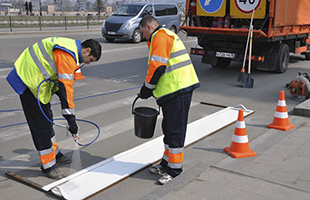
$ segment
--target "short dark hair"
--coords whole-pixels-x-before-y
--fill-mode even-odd
[[[99,42],[93,39],[89,39],[85,40],[81,45],[82,45],[82,48],[89,48],[87,47],[91,48],[91,50],[90,55],[91,55],[97,58],[96,61],[98,61],[100,59],[101,55],[102,48]]]
[[[141,20],[139,24],[139,28],[141,25],[141,27],[145,27],[148,23],[157,22],[155,23],[159,24],[156,18],[150,15],[145,15],[147,16],[144,16]]]

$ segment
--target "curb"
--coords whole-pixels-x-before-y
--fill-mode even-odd
[[[303,116],[306,117],[310,117],[310,99],[307,100],[294,107],[293,111],[293,115]]]

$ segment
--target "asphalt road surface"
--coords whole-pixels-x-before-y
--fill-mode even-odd
[[[101,59],[82,68],[82,74],[87,79],[74,81],[75,92],[73,97],[80,100],[75,101],[77,118],[91,121],[97,124],[101,130],[101,134],[96,142],[89,146],[78,149],[77,145],[66,134],[64,129],[56,127],[56,138],[60,148],[66,155],[73,156],[75,162],[70,166],[60,168],[67,175],[148,141],[137,138],[134,134],[132,108],[132,103],[146,76],[148,49],[145,41],[137,44],[126,41],[117,40],[113,43],[108,43],[101,35],[100,30],[94,31],[85,30],[77,33],[69,32],[35,33],[27,34],[0,35],[0,83],[1,87],[0,102],[0,110],[21,109],[19,98],[4,79],[13,67],[14,61],[25,48],[39,40],[51,36],[61,36],[73,38],[83,41],[89,38],[96,39],[101,43],[103,50]],[[266,129],[266,125],[272,122],[281,89],[285,91],[286,101],[288,112],[301,102],[290,98],[289,92],[285,85],[297,76],[298,71],[309,71],[310,61],[306,61],[302,55],[291,55],[288,70],[283,74],[278,74],[260,71],[253,69],[250,76],[254,79],[254,87],[250,89],[243,88],[236,86],[242,63],[234,62],[227,68],[215,68],[210,65],[202,64],[200,56],[192,56],[192,60],[201,83],[201,87],[194,92],[189,119],[189,123],[222,109],[219,107],[204,105],[199,102],[206,102],[223,105],[234,106],[241,104],[256,112],[246,119],[248,136],[250,141],[256,138]],[[1,194],[0,199],[18,199],[22,196],[26,199],[51,199],[52,197],[9,179],[4,175],[5,171],[12,171],[42,185],[46,185],[52,181],[41,176],[39,168],[39,159],[32,142],[27,124],[13,125],[17,123],[26,122],[22,110],[13,112],[0,112],[0,186]],[[114,186],[95,195],[89,199],[138,199],[160,187],[156,182],[157,178],[148,174],[147,169],[142,171]],[[97,136],[97,129],[93,125],[79,121],[81,142],[87,143]],[[225,155],[219,154],[213,157],[209,157],[201,161],[201,157],[194,155],[187,156],[185,151],[184,171],[199,162],[207,162],[211,164],[220,160]],[[209,138],[222,136],[224,141],[229,145],[234,126],[230,126],[214,134]],[[188,38],[182,33],[178,33],[188,50],[196,45],[197,40],[193,38]],[[52,106],[55,118],[61,117],[60,107],[57,98],[53,97],[52,103],[56,104]],[[144,105],[157,108],[153,99],[137,101],[137,106]],[[196,148],[199,154],[203,154],[202,148],[208,148],[198,143],[189,148]],[[160,136],[161,132],[160,125],[161,119],[159,117],[155,132],[155,137]],[[207,143],[203,145],[217,147],[216,143]],[[65,121],[60,121],[56,123],[65,123]],[[219,145],[216,149],[222,149]]]

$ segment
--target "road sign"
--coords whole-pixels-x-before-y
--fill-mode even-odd
[[[231,18],[251,18],[253,10],[254,9],[255,9],[254,18],[257,19],[261,19],[265,18],[266,10],[266,0],[231,0],[230,3],[230,14]]]
[[[221,17],[225,16],[226,4],[226,0],[198,0],[197,13],[197,15],[202,16],[210,16]]]
[[[238,10],[243,13],[247,14],[252,13],[253,9],[257,10],[261,3],[261,0],[234,0],[235,2],[235,4]]]

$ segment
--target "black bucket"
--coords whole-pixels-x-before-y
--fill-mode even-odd
[[[159,111],[155,110],[157,109],[146,107],[140,107],[134,108],[135,103],[139,97],[137,97],[134,101],[132,107],[132,114],[134,114],[134,123],[135,135],[140,138],[145,138],[143,139],[151,138],[153,137],[157,119],[158,114],[159,116]]]

